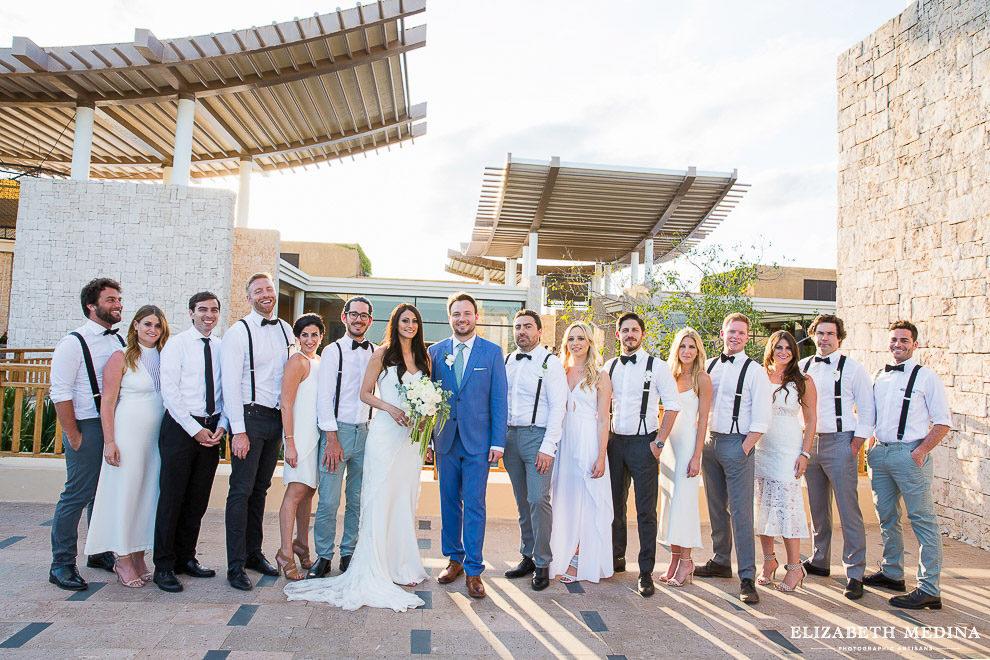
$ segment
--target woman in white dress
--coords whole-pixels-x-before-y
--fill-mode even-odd
[[[671,561],[666,574],[657,578],[670,586],[679,587],[692,577],[694,566],[691,555],[694,548],[702,548],[699,504],[700,466],[712,397],[712,381],[705,371],[706,353],[700,336],[693,328],[685,327],[675,334],[667,361],[678,386],[681,410],[675,421],[668,440],[668,450],[661,452],[660,466],[661,513],[659,543],[670,546]]]
[[[153,548],[161,463],[158,442],[164,407],[160,391],[160,350],[169,338],[169,328],[163,311],[154,305],[145,305],[138,310],[128,329],[126,348],[113,354],[104,367],[101,406],[101,420],[104,436],[104,464],[101,470],[86,545],[86,554],[113,552],[117,555],[114,570],[123,586],[140,588],[153,578],[145,562],[144,552]]]
[[[309,552],[308,537],[313,497],[317,489],[319,431],[317,423],[317,387],[320,358],[317,354],[325,332],[324,322],[319,315],[310,313],[297,318],[292,328],[300,349],[286,361],[281,390],[281,414],[283,425],[284,450],[283,483],[286,487],[279,513],[281,546],[276,555],[276,563],[285,577],[290,580],[304,579],[294,559],[296,554],[304,571],[313,566]]]
[[[568,397],[563,430],[552,480],[552,529],[550,543],[552,555],[549,571],[551,577],[560,576],[560,581],[566,583],[582,580],[595,582],[613,576],[611,524],[613,517],[612,499],[606,454],[609,426],[609,408],[612,391],[609,375],[601,370],[602,363],[591,328],[583,322],[575,322],[568,327],[564,335],[562,361],[567,375]]]
[[[420,478],[423,462],[418,449],[410,440],[409,419],[401,408],[402,400],[398,390],[400,384],[410,385],[420,378],[429,378],[430,364],[424,340],[422,317],[413,305],[404,302],[392,312],[386,332],[386,343],[374,352],[366,370],[361,392],[362,401],[383,412],[375,415],[370,425],[366,443],[358,541],[347,571],[337,576],[290,583],[284,590],[289,600],[323,601],[350,611],[366,606],[403,611],[423,605],[425,601],[397,585],[414,586],[426,579],[427,574],[420,558],[415,526],[415,516],[420,490]],[[374,396],[377,384],[379,396]]]
[[[773,397],[771,422],[767,432],[755,446],[754,467],[755,474],[756,526],[764,555],[763,571],[756,581],[764,585],[771,585],[779,564],[774,554],[774,536],[782,536],[786,552],[785,577],[774,587],[779,591],[792,592],[802,583],[806,574],[800,556],[800,539],[809,537],[801,480],[806,469],[817,420],[817,399],[814,381],[798,369],[799,348],[794,338],[788,331],[777,331],[768,339],[764,356],[764,364],[772,384],[776,386]],[[799,415],[803,415],[804,425],[803,430]]]

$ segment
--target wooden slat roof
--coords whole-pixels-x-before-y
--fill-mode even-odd
[[[480,281],[484,279],[485,270],[489,271],[489,278],[492,283],[505,283],[505,262],[481,257],[467,257],[454,250],[448,250],[448,260],[445,268],[446,272]],[[554,273],[574,273],[589,276],[595,275],[595,265],[563,266],[544,265],[537,268],[537,275],[542,276]]]

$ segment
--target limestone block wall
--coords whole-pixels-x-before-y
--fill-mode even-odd
[[[19,347],[53,347],[61,337],[84,322],[78,295],[84,284],[96,276],[112,277],[122,282],[125,324],[142,304],[159,304],[176,331],[188,328],[188,298],[195,292],[209,288],[225,298],[231,287],[231,255],[233,247],[234,194],[225,190],[117,182],[28,179],[22,181],[13,264],[8,345]],[[226,305],[222,313],[221,326],[227,327]]]
[[[232,265],[232,280],[228,289],[230,293],[229,316],[230,322],[223,326],[225,328],[250,312],[250,307],[246,300],[245,286],[249,277],[256,272],[270,272],[275,278],[276,289],[278,284],[278,270],[280,247],[280,233],[276,230],[255,229],[237,227],[234,231],[234,237]]]
[[[942,529],[977,545],[990,548],[990,434],[987,417],[990,394],[990,306],[987,281],[990,262],[990,19],[985,0],[920,0],[839,57],[837,69],[839,152],[838,211],[838,309],[850,331],[845,348],[872,370],[888,361],[886,327],[894,319],[907,318],[918,324],[922,349],[916,354],[922,363],[935,369],[947,386],[954,430],[933,453],[936,509]]]

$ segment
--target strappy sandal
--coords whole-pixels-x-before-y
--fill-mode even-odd
[[[310,557],[310,549],[305,545],[301,544],[298,540],[294,540],[292,546],[293,553],[298,557],[300,566],[305,570],[309,570],[314,564]]]
[[[573,576],[568,574],[565,572],[559,577],[559,581],[564,584],[568,584],[573,583],[578,581],[576,575]],[[576,553],[572,558],[569,564],[570,567],[574,567],[576,572],[578,567],[578,556]]]
[[[690,559],[678,559],[678,570],[681,562],[687,562],[691,564],[691,570],[686,574],[684,579],[680,581],[676,579],[676,574],[667,580],[667,585],[673,587],[682,587],[686,583],[690,583],[693,581],[694,567],[693,560],[689,558]]]
[[[117,576],[119,583],[128,588],[140,588],[145,586],[146,582],[140,577],[127,581],[124,580],[118,570],[117,565],[115,565],[112,570]]]
[[[662,583],[666,583],[676,572],[677,563],[672,560],[671,564],[676,569],[669,575],[663,575],[657,577],[657,581]],[[671,552],[672,559],[676,555],[678,558],[677,562],[679,563],[680,559],[679,558],[681,554],[680,552]]]
[[[776,560],[775,553],[765,554],[763,558],[763,562],[773,561],[776,565],[768,578],[764,575],[762,575],[757,578],[757,584],[762,585],[769,585],[773,583],[776,571],[779,567],[779,562]]]
[[[294,557],[287,557],[282,554],[281,550],[278,550],[275,557],[277,565],[286,579],[292,581],[302,580],[305,576],[299,572],[298,567],[295,562]]]
[[[798,582],[794,587],[790,587],[783,581],[773,586],[778,591],[786,593],[794,593],[798,588],[803,586],[804,578],[808,575],[802,562],[797,564],[785,564],[785,570],[786,572],[801,570],[802,576]]]

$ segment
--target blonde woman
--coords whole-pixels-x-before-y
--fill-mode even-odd
[[[670,546],[671,560],[667,573],[658,580],[678,588],[692,577],[694,566],[691,556],[693,548],[702,548],[699,505],[700,467],[712,397],[712,382],[705,370],[706,354],[700,335],[692,327],[685,327],[676,334],[671,345],[668,364],[677,383],[681,410],[670,433],[670,450],[661,453],[660,464],[661,513],[659,543]]]
[[[138,310],[128,329],[126,348],[113,354],[104,368],[101,413],[104,442],[104,464],[101,469],[85,551],[91,555],[109,551],[118,555],[114,570],[124,587],[141,588],[153,578],[145,562],[145,551],[153,548],[156,513],[159,494],[159,476],[161,463],[158,442],[164,407],[160,391],[160,351],[169,337],[169,329],[163,311],[154,305],[145,305]]]
[[[574,322],[565,331],[562,360],[567,375],[568,395],[562,438],[559,445],[552,485],[553,519],[550,543],[552,555],[549,571],[551,577],[560,576],[560,581],[566,583],[582,580],[594,582],[613,576],[611,523],[613,518],[612,496],[606,454],[609,430],[609,408],[612,392],[609,376],[601,370],[602,362],[590,326],[582,322]]]

